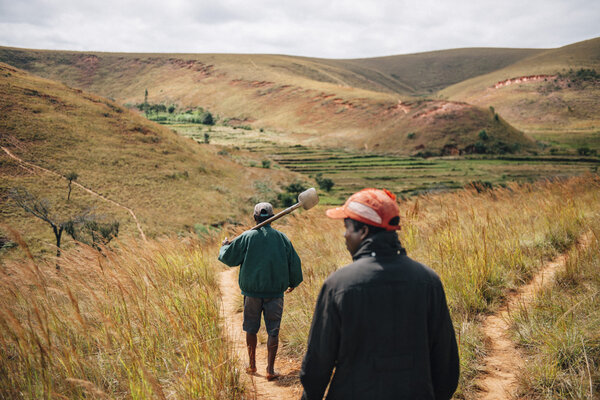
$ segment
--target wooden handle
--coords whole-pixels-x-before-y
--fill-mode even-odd
[[[303,204],[299,203],[297,203],[292,206],[276,214],[275,215],[251,228],[251,230],[255,230],[260,228],[286,215],[290,213],[301,206]],[[238,235],[233,239],[229,241],[230,243],[242,235]]]
[[[301,203],[297,203],[292,206],[278,213],[266,220],[258,224],[252,228],[250,229],[258,229],[290,213],[301,206]]]

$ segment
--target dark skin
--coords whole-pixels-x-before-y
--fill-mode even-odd
[[[346,230],[344,234],[347,249],[350,253],[352,257],[359,248],[363,240],[369,236],[369,227],[365,225],[357,230],[355,230],[354,224],[349,220],[345,218],[344,223]]]

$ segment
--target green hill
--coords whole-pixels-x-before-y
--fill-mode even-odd
[[[120,222],[122,234],[140,235],[130,213],[113,201],[133,210],[146,236],[151,237],[165,233],[203,230],[249,213],[254,202],[265,197],[265,190],[278,191],[280,186],[291,182],[299,176],[284,170],[249,167],[250,156],[233,150],[220,156],[218,147],[198,144],[144,118],[107,99],[38,77],[0,63],[0,145],[5,149],[0,149],[0,218],[3,224],[16,228],[28,226],[25,237],[33,241],[34,248],[49,251],[46,244],[53,244],[53,235],[49,225],[18,208],[8,196],[13,188],[22,187],[39,198],[47,198],[54,213],[62,219],[92,207],[94,213]],[[71,172],[78,173],[77,182],[107,198],[103,200],[77,187],[73,188],[71,199],[67,201],[68,183],[64,176]],[[22,165],[7,153],[49,171],[45,172],[31,165]],[[260,165],[260,158],[253,163]]]
[[[90,53],[15,49],[3,48],[0,52],[0,60],[25,69],[33,73],[111,98],[122,104],[142,104],[147,89],[149,103],[175,104],[180,110],[202,107],[218,115],[221,122],[277,130],[283,135],[293,135],[298,142],[308,145],[314,144],[353,149],[365,149],[394,154],[414,154],[421,151],[434,153],[470,151],[476,143],[478,131],[491,129],[498,141],[523,149],[531,148],[532,142],[501,119],[490,125],[489,112],[465,103],[416,98],[410,95],[425,85],[439,85],[441,80],[431,81],[436,69],[430,71],[422,86],[405,83],[391,76],[360,64],[360,59],[351,69],[345,61],[323,60],[273,55],[175,54],[140,54]],[[405,89],[403,94],[392,93],[392,87]],[[418,141],[410,140],[409,135],[419,137]]]

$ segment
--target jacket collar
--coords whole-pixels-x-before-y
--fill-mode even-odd
[[[396,231],[383,231],[375,234],[363,240],[359,248],[353,256],[353,261],[363,257],[372,256],[381,256],[406,255],[406,251],[402,246],[400,242]]]

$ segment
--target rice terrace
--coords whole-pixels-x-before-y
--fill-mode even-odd
[[[409,256],[433,269],[443,284],[458,346],[461,371],[454,399],[600,399],[600,37],[551,49],[463,48],[384,57],[341,59],[261,54],[124,53],[0,48],[0,399],[299,399],[303,393],[300,375],[316,303],[325,278],[352,261],[344,242],[344,223],[325,217],[325,210],[342,205],[350,195],[364,188],[384,188],[395,194],[401,217],[398,237]],[[297,195],[316,187],[320,204],[295,210],[271,224],[289,238],[302,263],[303,282],[286,295],[276,363],[277,380],[267,371],[271,337],[261,328],[256,349],[257,366],[251,371],[242,323],[245,300],[238,286],[239,268],[228,268],[217,259],[224,242],[251,228],[255,203],[271,202],[277,212],[301,203]]]

